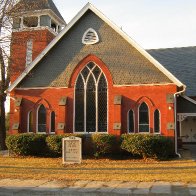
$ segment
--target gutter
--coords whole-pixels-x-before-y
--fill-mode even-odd
[[[174,105],[175,119],[175,154],[178,155],[179,158],[181,158],[181,156],[178,152],[177,143],[177,96],[185,92],[186,88],[186,86],[184,85],[182,86],[183,88],[184,89],[178,92],[174,93]]]

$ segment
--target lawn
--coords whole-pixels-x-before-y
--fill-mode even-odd
[[[189,159],[179,159],[167,161],[143,160],[136,160],[132,159],[122,160],[98,159],[100,160],[92,159],[84,159],[81,164],[70,165],[62,166],[62,158],[41,158],[27,157],[23,158],[9,157],[0,157],[0,178],[6,178],[37,179],[62,180],[103,180],[107,181],[112,180],[135,181],[156,181],[154,180],[167,181],[196,182],[196,162]]]

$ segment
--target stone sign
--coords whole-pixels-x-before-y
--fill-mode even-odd
[[[81,163],[82,155],[81,138],[75,137],[71,136],[73,137],[63,138],[62,141],[62,152],[63,164],[70,164],[77,163]]]

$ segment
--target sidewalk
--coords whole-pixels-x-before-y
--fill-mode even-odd
[[[176,182],[175,183],[163,182],[135,182],[113,181],[108,182],[98,181],[75,181],[77,182],[69,181],[58,181],[36,180],[2,179],[0,181],[0,196],[26,196],[31,195],[36,196],[41,195],[61,196],[66,195],[83,196],[90,195],[88,196],[101,195],[105,196],[126,195],[151,195],[149,196],[156,195],[182,195],[187,196],[192,195],[196,195],[196,183],[194,184],[190,183],[188,184]]]

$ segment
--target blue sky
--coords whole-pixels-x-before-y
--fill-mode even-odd
[[[118,26],[122,28],[128,35],[144,48],[169,48],[173,47],[196,46],[196,0],[120,0],[93,0],[89,1],[98,8],[102,12],[112,21]],[[66,21],[69,22],[88,1],[84,0],[73,0],[69,1],[65,0],[53,0],[59,10]]]

